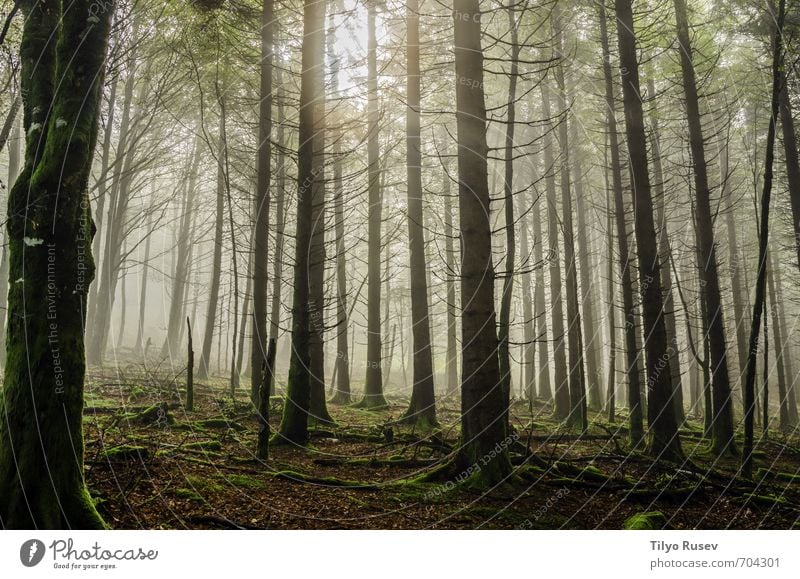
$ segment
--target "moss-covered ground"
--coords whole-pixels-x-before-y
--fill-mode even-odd
[[[195,385],[195,411],[183,411],[181,383],[129,368],[122,381],[94,371],[89,378],[85,413],[86,479],[105,521],[114,528],[247,528],[290,529],[499,528],[508,529],[737,528],[793,528],[800,516],[800,436],[787,437],[775,431],[757,446],[755,477],[751,482],[738,476],[738,459],[714,456],[698,422],[691,419],[682,431],[682,445],[690,460],[684,465],[658,464],[628,445],[624,409],[618,410],[619,421],[611,425],[597,412],[586,436],[569,431],[551,418],[552,408],[544,401],[516,401],[511,409],[514,431],[507,444],[515,469],[513,477],[491,489],[478,490],[465,482],[479,465],[460,473],[445,467],[458,443],[459,417],[456,398],[438,400],[438,427],[423,432],[397,422],[409,403],[406,397],[388,395],[388,407],[378,410],[330,405],[330,411],[337,424],[314,427],[309,447],[274,446],[267,464],[254,459],[258,424],[242,389],[238,402],[231,401],[224,380]],[[272,429],[277,429],[281,400],[273,398]]]

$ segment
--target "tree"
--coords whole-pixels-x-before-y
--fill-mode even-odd
[[[225,88],[218,90],[218,104],[220,110],[216,156],[217,168],[216,195],[212,265],[209,293],[206,314],[206,321],[197,377],[201,379],[207,379],[210,374],[210,362],[214,333],[214,327],[217,322],[217,311],[219,299],[222,257],[225,193],[226,189],[225,180],[227,145],[225,135],[226,116],[225,111]]]
[[[479,0],[454,0],[454,30],[458,151],[459,207],[462,248],[461,270],[462,350],[461,444],[456,462],[459,468],[473,468],[480,463],[481,469],[470,477],[477,486],[494,485],[506,479],[512,471],[505,441],[507,427],[497,354],[498,348],[494,307],[494,286],[495,276],[491,252],[491,226],[489,220],[489,199],[486,130],[486,114],[483,85],[483,54],[481,44],[481,21]],[[487,456],[495,457],[487,464],[481,461]]]
[[[653,204],[651,195],[646,142],[633,17],[632,0],[616,0],[617,31],[620,57],[620,69],[623,76],[623,100],[635,215],[634,228],[638,251],[638,259],[645,339],[644,345],[647,374],[648,408],[648,420],[650,431],[649,452],[656,458],[668,460],[680,460],[683,454],[674,413],[667,341],[663,312],[664,308],[661,281],[661,265],[659,260],[653,216]]]
[[[723,312],[717,264],[706,162],[704,138],[699,107],[699,101],[685,0],[674,0],[678,41],[680,53],[682,75],[695,182],[697,238],[702,295],[701,299],[705,301],[711,360],[713,392],[713,448],[718,453],[736,453],[734,438],[733,412],[727,358]]]
[[[629,245],[623,196],[622,171],[616,116],[616,100],[614,94],[606,10],[602,2],[598,5],[602,45],[606,108],[606,122],[611,160],[612,183],[614,203],[614,209],[620,270],[621,290],[623,300],[626,373],[628,385],[628,401],[630,416],[630,440],[633,445],[637,445],[643,440],[644,434],[642,413],[640,375],[638,369],[638,351],[636,343],[636,312],[633,299],[631,265],[629,254]]]
[[[334,378],[336,382],[334,394],[330,402],[334,404],[349,404],[351,400],[350,371],[350,351],[348,343],[348,327],[349,321],[347,291],[347,261],[345,251],[345,229],[342,157],[340,139],[342,135],[334,129],[332,137],[333,191],[336,271],[336,285],[337,353]],[[331,86],[330,95],[335,99],[340,98],[339,85],[340,57],[334,49],[334,41],[335,31],[333,13],[329,17],[329,26],[327,36],[327,48],[331,66]]]
[[[515,218],[514,213],[514,141],[516,117],[516,94],[519,71],[519,60],[520,48],[518,36],[519,19],[514,17],[514,10],[510,7],[506,10],[508,17],[511,43],[510,50],[509,81],[506,106],[506,123],[503,147],[504,159],[503,202],[505,222],[506,252],[498,330],[499,350],[499,365],[504,398],[506,407],[510,406],[511,376],[511,357],[509,345],[511,304],[513,296],[514,276],[516,253]]]
[[[9,197],[8,235],[11,278],[18,281],[11,285],[8,302],[7,362],[0,411],[0,525],[10,529],[38,528],[53,529],[74,528],[99,529],[105,527],[84,484],[82,418],[85,369],[84,335],[87,289],[95,274],[90,244],[93,236],[87,188],[97,134],[98,116],[113,2],[101,7],[87,0],[76,0],[63,10],[53,5],[25,0],[20,3],[25,19],[21,48],[24,127],[28,139],[23,169]]]
[[[323,123],[324,99],[324,70],[318,63],[323,62],[325,47],[325,3],[320,0],[305,0],[303,14],[303,41],[299,120],[298,175],[294,279],[292,311],[292,346],[286,400],[279,432],[274,436],[274,441],[303,445],[308,442],[308,422],[312,381],[311,372],[311,334],[315,331],[311,316],[310,274],[314,224],[313,217],[314,188],[320,186],[319,180],[322,172],[322,164],[320,129]]]
[[[267,348],[267,319],[268,249],[271,155],[272,105],[273,11],[273,0],[263,0],[261,14],[261,49],[259,118],[258,127],[256,192],[254,221],[252,281],[253,289],[253,321],[250,368],[251,376],[251,401],[257,405],[259,391],[264,382]]]
[[[423,213],[422,169],[420,123],[420,70],[419,5],[418,0],[409,0],[407,7],[407,101],[406,124],[408,221],[412,336],[413,360],[413,377],[412,396],[404,419],[422,426],[430,426],[436,423],[433,371],[430,336]]]
[[[548,230],[548,251],[546,259],[549,265],[551,316],[551,332],[554,354],[554,417],[563,420],[569,416],[569,392],[567,378],[567,365],[564,338],[565,337],[564,322],[559,242],[559,222],[556,202],[555,163],[553,149],[550,91],[547,82],[542,82],[541,87],[542,112],[548,124],[544,138],[544,151],[546,198]]]
[[[379,127],[376,22],[376,0],[367,0],[368,18],[367,28],[368,32],[368,128],[367,132],[368,170],[368,291],[367,352],[365,389],[364,397],[358,405],[370,408],[385,407],[386,403],[383,392],[381,317],[380,307],[381,303],[381,217],[382,211]]]
[[[568,424],[579,427],[582,431],[589,427],[586,412],[586,406],[584,362],[578,291],[578,279],[573,220],[572,194],[569,135],[569,107],[567,99],[564,69],[560,59],[555,68],[555,74],[557,86],[558,103],[564,117],[559,124],[558,136],[561,152],[560,182],[562,210],[562,232],[564,243],[564,257],[567,312],[567,324],[569,371],[569,413],[567,419]],[[563,56],[563,36],[560,5],[555,5],[552,15],[556,49],[559,55]]]
[[[760,204],[758,269],[753,306],[744,390],[745,406],[745,429],[742,460],[742,474],[747,478],[753,478],[753,426],[755,406],[755,393],[756,361],[762,317],[764,311],[766,291],[770,204],[772,194],[774,153],[776,126],[778,118],[783,77],[781,73],[784,64],[783,43],[783,29],[785,18],[785,0],[779,0],[777,16],[774,12],[774,6],[770,6],[770,17],[776,17],[773,43],[771,104],[764,163],[764,178]]]
[[[656,217],[659,227],[659,256],[663,265],[661,270],[665,309],[664,314],[669,346],[668,350],[672,385],[674,394],[673,398],[677,420],[680,424],[685,420],[683,405],[680,358],[680,346],[678,340],[674,300],[672,292],[672,278],[670,269],[667,265],[672,254],[666,208],[666,203],[662,163],[659,121],[656,113],[652,108],[650,113],[652,155],[655,181],[654,185],[656,197]],[[651,76],[647,82],[649,98],[655,98],[656,93],[654,81]]]

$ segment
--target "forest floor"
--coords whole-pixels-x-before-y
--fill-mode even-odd
[[[667,528],[740,529],[800,529],[800,437],[788,438],[775,431],[757,447],[755,481],[735,477],[740,461],[735,457],[718,458],[710,453],[699,422],[689,421],[681,433],[684,450],[692,461],[683,467],[654,464],[645,454],[629,450],[623,413],[614,425],[595,414],[587,436],[579,437],[551,419],[552,408],[542,403],[514,402],[511,419],[516,428],[508,443],[516,470],[510,482],[481,493],[457,484],[461,476],[435,483],[411,482],[445,461],[458,440],[458,399],[442,399],[437,410],[441,428],[431,432],[416,432],[410,427],[387,426],[404,412],[407,399],[391,399],[389,409],[374,411],[329,405],[336,424],[316,427],[309,448],[275,446],[266,465],[254,459],[258,422],[246,403],[246,387],[241,386],[235,406],[221,381],[195,385],[195,411],[185,412],[176,381],[131,368],[127,372],[93,371],[88,378],[84,413],[87,483],[102,515],[113,528],[136,529],[233,528],[292,529],[620,529],[636,513],[660,511],[665,517],[654,525]],[[270,423],[275,430],[280,420],[280,399],[274,397]]]

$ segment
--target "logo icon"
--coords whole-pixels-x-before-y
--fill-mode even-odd
[[[23,565],[27,567],[33,567],[40,563],[45,554],[45,546],[43,542],[37,539],[30,539],[23,543],[20,549],[20,559]]]

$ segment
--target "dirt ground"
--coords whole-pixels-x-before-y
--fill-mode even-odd
[[[315,427],[309,447],[274,446],[267,464],[254,459],[258,423],[246,402],[246,388],[240,388],[235,406],[222,383],[196,386],[194,412],[183,410],[177,382],[138,371],[123,373],[91,373],[87,387],[85,425],[87,483],[102,515],[113,528],[146,529],[619,529],[636,513],[659,511],[665,516],[657,526],[710,529],[800,529],[800,436],[786,437],[774,431],[758,447],[754,482],[735,477],[738,458],[717,458],[709,453],[698,422],[690,421],[682,432],[682,444],[692,463],[683,466],[657,465],[628,446],[623,414],[614,425],[595,415],[587,437],[579,438],[550,419],[552,410],[547,404],[516,401],[511,415],[515,430],[507,443],[515,466],[514,476],[496,488],[478,492],[459,484],[465,474],[454,473],[430,483],[419,480],[447,461],[458,438],[458,400],[439,401],[440,429],[428,433],[390,424],[404,411],[404,399],[392,399],[389,408],[377,412],[339,406],[329,407],[336,424]],[[270,421],[274,430],[279,424],[281,399],[274,398]]]

